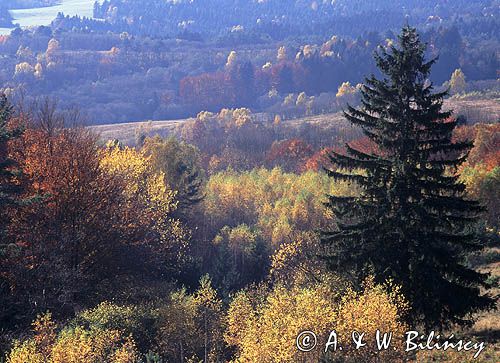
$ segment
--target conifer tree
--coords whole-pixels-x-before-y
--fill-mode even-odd
[[[440,327],[455,323],[464,324],[471,322],[470,313],[491,307],[494,300],[487,295],[481,295],[480,287],[488,287],[486,276],[465,266],[466,254],[480,251],[483,247],[473,226],[482,210],[478,203],[464,198],[465,187],[458,179],[456,169],[466,158],[472,144],[468,142],[452,142],[452,133],[457,123],[450,120],[451,112],[441,110],[446,92],[436,93],[428,79],[434,60],[425,61],[425,47],[414,28],[406,26],[399,37],[399,46],[393,46],[388,50],[382,49],[375,54],[375,60],[384,77],[378,80],[373,74],[362,88],[362,102],[359,108],[348,107],[344,114],[349,121],[362,129],[374,147],[372,152],[363,152],[346,144],[346,153],[331,152],[330,157],[337,169],[327,171],[332,178],[358,183],[363,190],[358,197],[330,197],[327,205],[337,216],[339,221],[337,230],[322,232],[322,241],[328,248],[327,262],[331,270],[345,273],[358,282],[372,272],[380,283],[389,278],[402,285],[404,293],[411,303],[413,322],[420,322],[429,327]]]
[[[6,229],[9,218],[7,212],[10,207],[20,204],[21,200],[19,196],[22,190],[15,179],[19,175],[19,171],[15,167],[15,163],[8,155],[8,142],[21,134],[22,130],[19,128],[10,128],[8,124],[12,114],[12,108],[4,94],[0,98],[0,251],[6,243]]]
[[[11,222],[13,209],[18,207],[26,201],[21,198],[22,188],[16,180],[19,176],[20,172],[16,167],[15,163],[9,156],[8,143],[15,138],[20,136],[23,131],[19,128],[13,128],[8,125],[12,114],[12,108],[4,95],[0,95],[0,325],[7,326],[15,315],[15,301],[11,293],[11,282],[9,281],[10,273],[8,262],[9,251],[14,242],[11,234],[7,232]]]

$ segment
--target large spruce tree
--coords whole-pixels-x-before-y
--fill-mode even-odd
[[[371,75],[362,89],[362,102],[359,108],[348,107],[344,116],[364,132],[375,151],[365,152],[346,144],[346,153],[331,152],[331,160],[336,168],[327,172],[335,179],[354,182],[360,186],[362,191],[358,197],[330,197],[328,204],[340,220],[337,230],[322,233],[322,240],[329,250],[327,261],[332,270],[345,273],[359,281],[372,272],[378,281],[392,279],[401,285],[411,305],[413,322],[420,322],[430,327],[441,327],[456,323],[462,324],[470,322],[470,313],[491,307],[494,299],[480,293],[480,287],[487,287],[486,276],[465,266],[466,255],[483,249],[473,226],[482,210],[478,203],[464,198],[464,184],[459,181],[456,169],[465,159],[472,145],[468,142],[452,142],[452,133],[457,123],[449,119],[452,113],[441,110],[446,92],[436,94],[428,79],[434,60],[425,61],[425,47],[414,28],[406,26],[399,37],[399,45],[391,46],[389,51],[382,49],[375,54],[375,60],[384,77],[380,80]]]

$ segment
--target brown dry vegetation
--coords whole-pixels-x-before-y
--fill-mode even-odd
[[[102,125],[89,127],[94,131],[99,134],[102,141],[114,140],[118,140],[126,145],[133,145],[135,142],[136,135],[140,132],[141,128],[146,132],[165,136],[173,132],[177,126],[187,120],[169,120],[165,121],[155,121],[137,122]]]

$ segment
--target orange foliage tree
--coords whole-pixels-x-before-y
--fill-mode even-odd
[[[301,171],[308,158],[312,157],[313,151],[311,146],[299,139],[291,139],[289,140],[277,141],[273,143],[266,157],[267,164],[272,167],[280,165],[284,170],[297,172]]]
[[[175,270],[177,263],[182,257],[182,247],[185,243],[186,231],[171,215],[176,206],[173,192],[165,185],[162,174],[155,173],[144,156],[117,149],[102,151],[95,136],[87,129],[77,127],[63,128],[64,117],[47,104],[35,116],[35,120],[20,139],[13,144],[13,158],[17,160],[27,177],[26,186],[29,193],[40,195],[42,202],[27,206],[16,215],[17,241],[19,252],[11,256],[9,270],[13,282],[12,288],[20,303],[30,307],[24,309],[25,315],[32,316],[34,312],[50,310],[56,313],[70,314],[111,294],[135,279],[158,278]],[[126,172],[140,170],[138,174]]]
[[[88,291],[103,281],[116,275],[117,248],[127,238],[126,230],[121,227],[120,219],[123,214],[119,207],[122,196],[122,185],[119,179],[105,171],[100,165],[96,137],[83,129],[58,129],[51,126],[27,130],[16,146],[15,155],[29,179],[31,192],[43,196],[42,201],[27,208],[17,217],[18,243],[22,251],[15,262],[17,267],[17,288],[23,290],[18,292],[28,299],[33,309],[57,308],[57,310],[75,308],[89,298]]]

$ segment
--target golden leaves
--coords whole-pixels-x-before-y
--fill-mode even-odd
[[[118,330],[98,329],[86,329],[80,326],[64,329],[56,336],[55,331],[56,325],[52,322],[50,313],[39,317],[33,324],[35,333],[35,337],[22,342],[16,341],[13,348],[7,358],[7,363],[98,363],[102,362],[117,363],[129,363],[138,362],[139,356],[134,341],[129,337],[124,337]]]
[[[300,362],[317,362],[321,359],[330,331],[336,330],[342,342],[346,342],[352,331],[365,332],[367,337],[374,337],[377,328],[384,332],[393,332],[394,337],[398,336],[402,337],[406,327],[400,321],[401,315],[405,313],[407,305],[402,296],[399,287],[389,283],[383,286],[374,284],[373,279],[368,279],[362,292],[349,291],[339,300],[336,292],[332,291],[330,286],[318,284],[305,288],[294,287],[290,289],[278,285],[260,301],[256,301],[249,292],[241,292],[233,299],[227,315],[228,327],[225,337],[227,343],[237,348],[237,362],[283,363]],[[312,352],[302,353],[297,350],[295,340],[301,331],[314,331],[318,338],[318,348]],[[374,345],[357,353],[347,349],[334,353],[344,358],[351,357],[358,359],[370,358],[375,350]],[[381,354],[387,358],[401,357],[401,352],[391,350]]]

